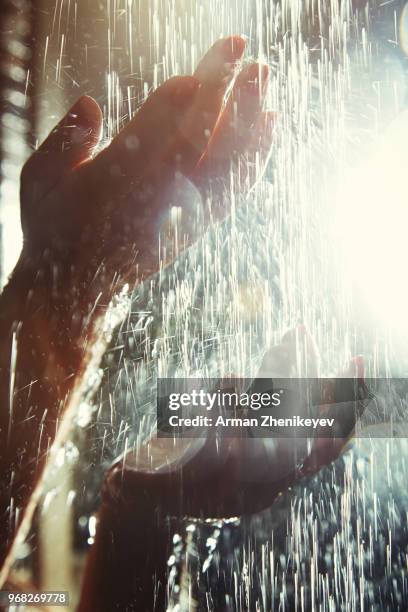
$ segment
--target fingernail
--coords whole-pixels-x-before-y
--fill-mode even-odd
[[[172,96],[172,100],[175,105],[180,106],[185,106],[189,104],[194,96],[199,86],[199,80],[193,77],[184,77],[180,81],[175,90]]]
[[[103,120],[102,113],[98,104],[94,99],[88,96],[83,96],[78,99],[65,116],[60,125],[62,129],[60,133],[63,144],[57,146],[62,146],[65,150],[74,147],[87,145],[89,148],[95,146],[99,141],[101,136]]]
[[[347,378],[353,378],[364,379],[365,372],[364,361],[364,357],[360,355],[352,358],[350,360],[345,368],[341,373],[342,377]]]
[[[364,357],[361,355],[360,355],[353,357],[350,361],[350,369],[352,369],[357,378],[362,379],[364,378],[365,372]]]
[[[232,36],[224,39],[222,47],[222,52],[225,62],[235,62],[241,58],[244,52],[246,43],[244,39],[240,36]]]
[[[68,112],[65,119],[66,125],[74,125],[86,129],[99,127],[102,120],[102,113],[98,104],[94,99],[89,96],[84,95],[78,99]]]

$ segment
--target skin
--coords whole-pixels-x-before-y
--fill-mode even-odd
[[[348,438],[317,437],[310,452],[299,465],[293,460],[293,441],[278,440],[280,463],[277,471],[260,439],[245,437],[245,431],[240,430],[235,438],[209,433],[206,439],[167,439],[154,436],[136,453],[130,452],[111,469],[105,480],[95,542],[90,550],[78,612],[105,611],[161,611],[166,609],[167,560],[171,554],[171,528],[181,531],[179,520],[184,517],[217,518],[239,517],[261,511],[271,506],[279,495],[300,479],[314,474],[337,457],[346,443]],[[285,334],[280,345],[268,349],[258,376],[269,377],[274,373],[282,377],[299,376],[296,366],[299,354],[304,356],[307,376],[318,376],[318,354],[312,338],[304,328],[298,328]],[[339,377],[363,377],[361,358],[352,360],[346,369],[339,373]],[[256,473],[256,479],[248,477],[248,462]],[[320,411],[325,415],[330,412],[330,406],[322,405]],[[330,392],[329,378],[324,394],[327,399]]]
[[[97,364],[103,351],[101,328],[106,307],[126,283],[134,286],[159,269],[158,231],[160,218],[169,210],[169,189],[182,173],[202,194],[205,224],[223,219],[228,212],[217,196],[218,186],[228,177],[231,167],[240,165],[243,187],[250,186],[253,156],[268,152],[274,116],[262,110],[268,75],[267,67],[255,63],[239,68],[246,42],[237,36],[217,41],[200,62],[193,76],[173,77],[151,94],[139,111],[107,148],[96,154],[101,135],[102,115],[97,103],[89,97],[81,97],[24,166],[21,177],[21,214],[24,242],[20,259],[0,299],[0,569],[0,587],[8,573],[17,529],[21,538],[28,526],[43,483],[46,464],[67,434],[86,380],[87,367]],[[279,491],[300,474],[263,492],[250,489],[243,497],[233,485],[226,491],[223,479],[230,469],[238,469],[241,440],[231,443],[224,449],[222,466],[217,464],[219,486],[208,488],[195,468],[215,456],[214,440],[208,440],[202,449],[187,461],[182,444],[175,449],[178,460],[166,474],[152,473],[133,465],[129,470],[129,497],[137,499],[135,514],[147,528],[134,534],[140,545],[128,548],[126,535],[102,520],[87,574],[81,610],[115,609],[95,598],[95,584],[113,568],[127,561],[131,575],[124,578],[125,605],[134,600],[136,590],[131,586],[135,570],[140,584],[150,584],[154,567],[163,578],[165,551],[162,521],[156,518],[167,514],[224,515],[252,512],[271,504]],[[113,468],[107,479],[101,517],[112,512],[112,492],[117,490],[118,468]],[[313,464],[313,471],[339,452],[337,448],[325,450]],[[184,245],[190,244],[196,237],[189,230],[191,223],[186,210]],[[151,609],[152,592],[148,589],[136,609]],[[175,486],[188,505],[171,507]],[[117,555],[107,551],[112,530],[117,534]],[[142,560],[152,541],[158,545],[148,564]],[[204,507],[197,492],[197,482],[207,501]],[[225,93],[235,77],[234,85],[224,106]],[[153,445],[148,452],[160,457],[160,449]],[[159,497],[162,505],[158,514],[151,511],[158,506]]]
[[[240,37],[231,37],[216,42],[199,64],[194,76],[173,77],[151,94],[139,111],[107,148],[95,154],[101,136],[102,114],[96,102],[88,97],[80,98],[24,166],[21,176],[21,216],[24,241],[21,256],[0,299],[0,534],[0,584],[4,582],[11,558],[9,554],[17,528],[27,528],[41,488],[46,460],[67,434],[82,387],[87,366],[100,360],[101,322],[111,299],[128,282],[132,287],[159,269],[158,220],[169,208],[168,190],[180,172],[195,184],[205,199],[216,181],[221,181],[243,154],[250,156],[260,145],[269,117],[261,112],[268,68],[252,63],[239,70],[246,42]],[[208,222],[228,214],[213,197],[214,209],[206,215]],[[221,114],[225,91],[238,72],[237,78],[228,102]],[[187,234],[184,245],[195,239]]]

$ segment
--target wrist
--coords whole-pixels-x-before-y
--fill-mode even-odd
[[[7,339],[10,346],[13,334],[15,334],[19,347],[20,368],[36,369],[37,379],[39,370],[52,372],[45,364],[51,360],[61,371],[62,376],[68,375],[80,366],[80,326],[75,326],[75,315],[78,305],[70,301],[68,288],[64,288],[60,278],[59,286],[52,281],[52,271],[49,265],[36,266],[22,254],[0,298],[0,333],[2,338]],[[3,368],[9,368],[9,352],[4,350],[1,359]],[[29,376],[29,371],[25,373]]]
[[[65,367],[67,376],[76,372],[80,366],[90,339],[100,318],[103,314],[104,302],[98,283],[92,285],[84,274],[80,277],[75,266],[67,265],[45,254],[41,257],[35,258],[23,251],[17,264],[1,296],[0,323],[1,336],[11,338],[14,331],[18,336],[24,335],[26,353],[28,347],[44,356],[50,357],[55,363]]]
[[[144,612],[153,609],[155,601],[157,609],[165,609],[165,586],[167,582],[167,561],[169,553],[171,537],[171,526],[166,516],[161,516],[157,492],[145,486],[135,486],[127,481],[121,484],[118,477],[118,468],[113,468],[106,477],[102,494],[102,501],[98,516],[96,539],[89,554],[78,612],[89,612],[96,609],[109,612],[114,609],[137,609]]]

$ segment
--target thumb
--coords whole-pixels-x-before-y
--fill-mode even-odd
[[[98,104],[94,99],[88,96],[82,96],[74,105],[51,132],[42,144],[34,153],[24,166],[21,176],[21,193],[23,205],[25,198],[36,201],[44,196],[63,176],[71,171],[77,166],[90,158],[101,137],[102,119],[102,114]]]

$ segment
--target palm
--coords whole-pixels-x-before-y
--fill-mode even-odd
[[[347,439],[339,438],[318,438],[311,449],[306,439],[298,439],[295,445],[292,439],[263,439],[246,437],[243,431],[241,437],[215,437],[211,431],[206,439],[175,439],[152,437],[135,455],[132,451],[113,468],[107,478],[107,489],[115,498],[119,494],[129,501],[139,505],[142,491],[166,512],[171,514],[212,517],[226,517],[253,513],[269,507],[279,494],[304,476],[315,473],[338,456]],[[271,348],[266,354],[258,375],[265,378],[302,376],[313,377],[318,376],[318,354],[312,336],[303,328],[286,333],[281,344]],[[354,359],[347,369],[341,373],[341,377],[362,377],[362,363],[356,371],[356,363]],[[299,372],[300,354],[303,362]]]
[[[160,222],[169,207],[168,189],[179,172],[193,181],[201,191],[207,191],[216,178],[222,178],[239,156],[250,151],[255,141],[259,146],[259,137],[254,137],[254,125],[262,130],[255,133],[265,135],[264,126],[269,117],[261,111],[268,69],[252,63],[240,72],[227,102],[223,108],[224,96],[244,50],[244,42],[239,36],[217,41],[200,63],[193,77],[173,77],[151,94],[137,114],[107,148],[93,157],[101,135],[102,115],[98,105],[90,98],[82,97],[28,162],[22,172],[22,218],[26,256],[38,265],[46,252],[56,264],[76,269],[76,282],[89,282],[101,268],[110,273],[101,276],[103,285],[110,286],[113,274],[127,274],[131,262],[139,280],[156,271],[159,264],[158,237]],[[214,210],[217,219],[226,211]],[[191,242],[191,236],[186,236],[184,244]]]

